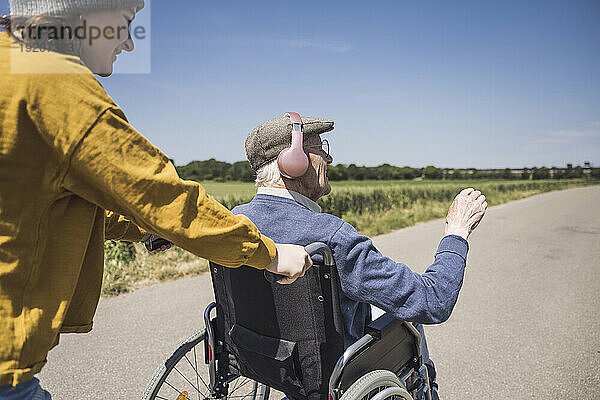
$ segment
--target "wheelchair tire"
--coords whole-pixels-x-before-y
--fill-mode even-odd
[[[392,399],[413,400],[413,397],[406,390],[403,384],[400,380],[393,372],[385,370],[378,370],[367,373],[351,385],[341,397],[340,400],[368,400],[376,398],[380,399]],[[386,389],[397,389],[388,392],[394,392],[389,394],[384,393]],[[381,397],[377,395],[381,393]]]
[[[205,329],[197,331],[182,342],[172,354],[159,366],[151,379],[142,396],[141,400],[189,400],[198,399],[209,400],[218,398],[211,394],[208,388],[209,382],[208,366],[204,362],[204,351]],[[269,399],[270,388],[245,377],[237,377],[229,383],[229,395],[219,398],[225,400],[230,396],[235,399],[264,400]]]

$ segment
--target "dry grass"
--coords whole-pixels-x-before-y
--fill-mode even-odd
[[[143,245],[135,243],[135,259],[124,261],[106,260],[102,292],[103,296],[114,296],[134,290],[138,288],[169,280],[198,275],[208,271],[208,262],[180,248],[175,247],[159,254],[149,254]]]

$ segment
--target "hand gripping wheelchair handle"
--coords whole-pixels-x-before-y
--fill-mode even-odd
[[[335,265],[332,253],[329,247],[324,243],[320,242],[315,242],[304,247],[309,256],[311,257],[317,254],[322,255],[324,261],[324,265],[331,268]],[[286,278],[282,275],[273,273],[266,270],[264,271],[265,279],[271,283],[274,283],[283,278]]]

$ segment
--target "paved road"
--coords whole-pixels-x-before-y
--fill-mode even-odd
[[[448,323],[427,328],[430,350],[438,368],[440,388],[443,399],[599,399],[600,385],[600,186],[549,193],[491,208],[484,222],[472,236],[465,282],[454,313]],[[51,352],[48,365],[40,375],[43,385],[54,393],[55,399],[138,399],[155,367],[180,340],[201,325],[201,312],[212,297],[209,275],[149,287],[117,298],[101,301],[92,333],[84,335],[63,335],[60,346]],[[407,263],[421,273],[432,260],[432,255],[444,228],[439,220],[378,237],[374,241],[382,252],[393,258]]]

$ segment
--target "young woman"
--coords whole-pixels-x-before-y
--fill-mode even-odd
[[[0,199],[0,393],[0,399],[50,398],[34,377],[45,363],[48,351],[58,343],[59,332],[90,332],[101,288],[103,265],[103,244],[105,239],[139,241],[150,231],[197,255],[230,267],[248,265],[287,276],[287,283],[302,275],[312,262],[302,247],[276,244],[260,233],[246,217],[234,215],[207,195],[200,185],[180,179],[168,158],[131,127],[121,109],[112,101],[94,75],[110,76],[117,55],[135,48],[128,32],[129,25],[143,5],[143,0],[10,0],[11,16],[1,20],[6,32],[0,32]]]

